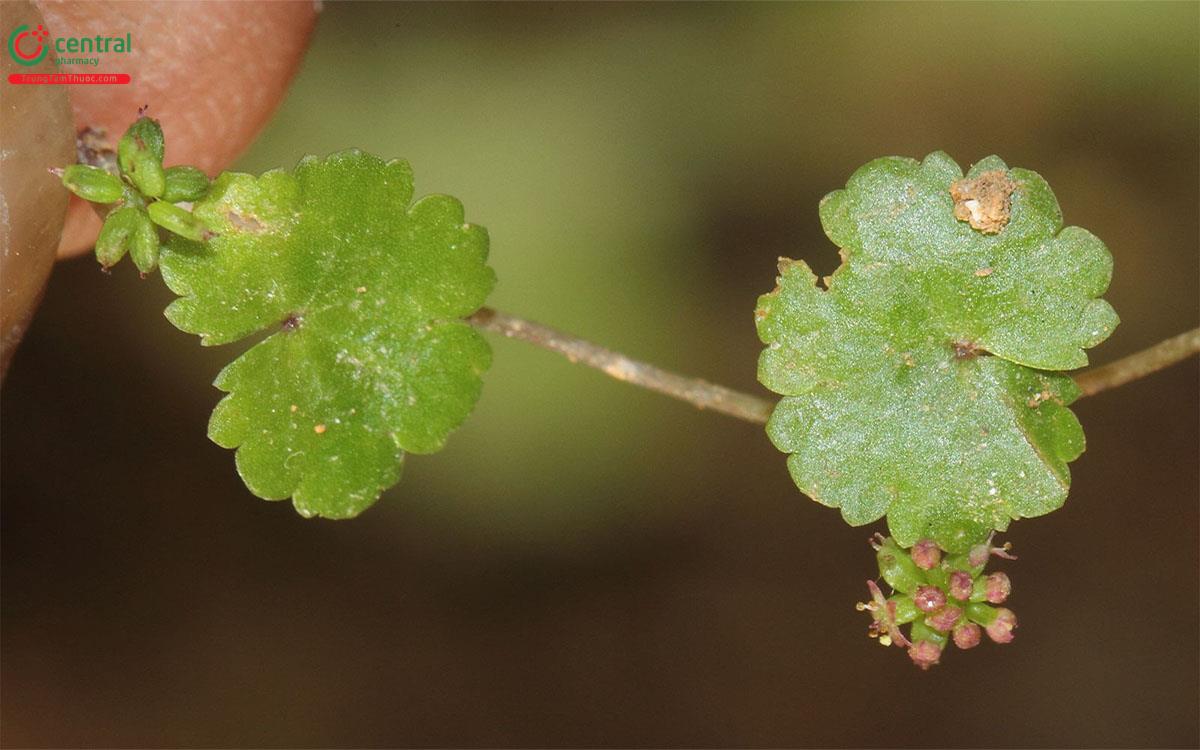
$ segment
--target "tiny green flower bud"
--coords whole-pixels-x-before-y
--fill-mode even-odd
[[[936,643],[930,640],[921,640],[913,643],[908,650],[909,655],[914,664],[923,670],[927,670],[931,667],[939,663],[942,651],[942,647]]]
[[[972,601],[965,608],[966,615],[969,620],[985,627],[991,624],[995,619],[998,613],[997,609],[986,604]]]
[[[923,614],[916,606],[911,597],[906,595],[898,595],[892,597],[887,600],[892,612],[894,621],[898,624],[905,624],[914,621]]]
[[[204,224],[191,213],[173,204],[163,201],[156,201],[148,206],[149,217],[156,224],[184,238],[196,241],[202,241],[211,237],[212,233]]]
[[[147,214],[138,211],[139,219],[130,242],[129,252],[131,258],[143,277],[157,267],[160,248],[158,230]]]
[[[914,601],[917,607],[922,611],[928,613],[934,612],[942,607],[946,604],[946,595],[938,587],[925,585],[918,588],[913,596]]]
[[[163,133],[157,121],[147,117],[140,117],[127,131],[118,144],[117,152],[119,169],[141,192],[150,197],[160,197],[165,189],[165,173],[162,165],[164,150]]]
[[[951,631],[962,618],[963,610],[953,605],[945,606],[926,617],[925,621],[928,626],[936,630],[943,632]]]
[[[985,596],[987,601],[993,604],[998,604],[1003,603],[1007,599],[1011,592],[1011,582],[1008,576],[1002,572],[995,572],[988,576],[985,583]]]
[[[918,567],[924,570],[930,570],[936,567],[941,561],[941,551],[937,544],[931,539],[922,539],[914,544],[910,551],[911,558]]]
[[[968,622],[958,624],[954,629],[953,634],[953,641],[958,648],[966,650],[975,647],[981,642],[982,636],[982,629],[976,624]]]
[[[1017,625],[1016,616],[1012,611],[1006,608],[999,608],[993,621],[985,627],[988,635],[994,642],[1002,644],[1011,642],[1014,638],[1013,631]]]
[[[95,203],[115,203],[121,200],[123,189],[122,183],[118,177],[100,168],[82,164],[73,164],[62,170],[62,182],[67,189],[87,201]]]
[[[162,196],[163,200],[173,203],[198,200],[206,194],[210,186],[210,181],[204,172],[194,167],[186,166],[175,166],[165,170],[165,186]]]
[[[956,571],[950,574],[948,586],[950,597],[962,601],[969,599],[972,593],[973,585],[974,581],[969,573],[961,571]]]
[[[96,241],[95,248],[96,257],[103,268],[107,269],[118,263],[128,250],[130,242],[136,230],[140,218],[143,218],[138,209],[131,207],[123,207],[110,213],[105,220]]]
[[[945,647],[949,640],[949,636],[945,633],[940,632],[933,629],[920,620],[913,622],[910,628],[911,642],[924,641],[932,641],[940,647]]]

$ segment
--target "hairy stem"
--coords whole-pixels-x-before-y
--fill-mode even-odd
[[[1075,378],[1085,397],[1133,381],[1174,364],[1200,352],[1200,327],[1166,340],[1109,364],[1086,371]]]
[[[466,319],[475,327],[529,343],[565,356],[569,360],[595,368],[614,378],[688,402],[699,408],[712,410],[754,423],[766,423],[774,406],[773,402],[699,379],[679,375],[650,364],[638,361],[621,354],[555,329],[485,307]]]
[[[754,423],[765,424],[775,406],[773,401],[698,379],[680,375],[632,358],[547,326],[484,307],[468,318],[468,322],[477,328],[521,340],[562,355],[570,361],[593,367],[618,380],[649,389],[692,404],[702,409],[708,409]],[[1110,364],[1084,372],[1075,378],[1086,397],[1143,377],[1200,352],[1200,327],[1171,338]]]

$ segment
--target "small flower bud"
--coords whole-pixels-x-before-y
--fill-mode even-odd
[[[937,544],[931,539],[922,539],[914,544],[910,551],[912,561],[920,568],[924,570],[930,570],[936,567],[941,561],[941,551]]]
[[[946,604],[946,596],[938,587],[925,585],[918,587],[913,597],[916,606],[921,610],[927,613],[934,612]]]
[[[129,249],[129,245],[136,230],[141,216],[138,209],[126,206],[111,212],[105,220],[95,243],[95,253],[98,261],[104,269],[108,269],[120,261]]]
[[[966,622],[956,626],[953,631],[953,638],[955,645],[961,649],[969,649],[975,647],[981,642],[982,634],[982,630],[977,624]]]
[[[134,229],[129,248],[130,257],[141,274],[144,276],[155,269],[158,263],[160,247],[158,231],[145,212],[138,211],[139,219]]]
[[[121,200],[123,191],[122,183],[118,177],[102,169],[82,164],[73,164],[62,170],[62,182],[71,192],[87,201],[95,203],[115,203]]]
[[[1002,572],[995,572],[987,577],[985,586],[986,600],[993,604],[998,604],[1003,603],[1007,599],[1011,592],[1011,582],[1008,576]]]
[[[928,616],[925,621],[927,625],[939,631],[946,632],[952,630],[961,619],[963,614],[963,610],[953,605],[949,605],[944,607]]]
[[[151,197],[160,197],[165,189],[165,173],[162,165],[164,152],[163,133],[157,121],[147,117],[140,117],[127,131],[117,145],[118,164],[121,171],[144,195]]]
[[[923,670],[927,670],[931,667],[939,663],[942,647],[933,641],[928,640],[916,641],[907,651],[914,664]]]
[[[950,596],[955,599],[962,601],[967,600],[971,595],[973,584],[973,580],[970,574],[962,571],[954,571],[949,577],[948,587]]]
[[[165,184],[162,199],[168,202],[173,203],[198,200],[206,194],[210,186],[210,181],[204,172],[194,167],[186,166],[175,166],[165,170]]]
[[[1014,638],[1013,631],[1017,625],[1016,616],[1012,611],[1006,608],[999,608],[993,621],[986,628],[988,636],[995,642],[1003,644],[1011,642]]]

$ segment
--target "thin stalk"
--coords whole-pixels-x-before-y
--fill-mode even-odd
[[[1141,378],[1172,365],[1200,352],[1200,327],[1168,339],[1109,364],[1082,373],[1074,379],[1086,397]]]
[[[718,412],[754,423],[765,423],[775,405],[771,401],[696,378],[686,377],[640,361],[547,326],[484,307],[468,318],[468,322],[477,328],[520,340],[562,355],[572,362],[595,368],[616,379],[690,403],[699,408]]]
[[[468,322],[477,328],[520,340],[562,355],[572,362],[595,368],[616,379],[690,403],[699,408],[718,412],[753,423],[764,424],[775,406],[773,401],[702,380],[673,373],[651,364],[639,361],[572,335],[547,326],[484,307],[468,318]],[[1143,377],[1200,352],[1200,327],[1162,342],[1110,364],[1081,373],[1076,380],[1086,397]]]

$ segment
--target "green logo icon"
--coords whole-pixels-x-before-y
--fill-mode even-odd
[[[49,32],[39,23],[36,28],[31,31],[28,25],[21,25],[15,28],[8,40],[8,46],[10,55],[15,62],[23,66],[32,66],[42,61],[45,57],[49,48],[48,42]]]

